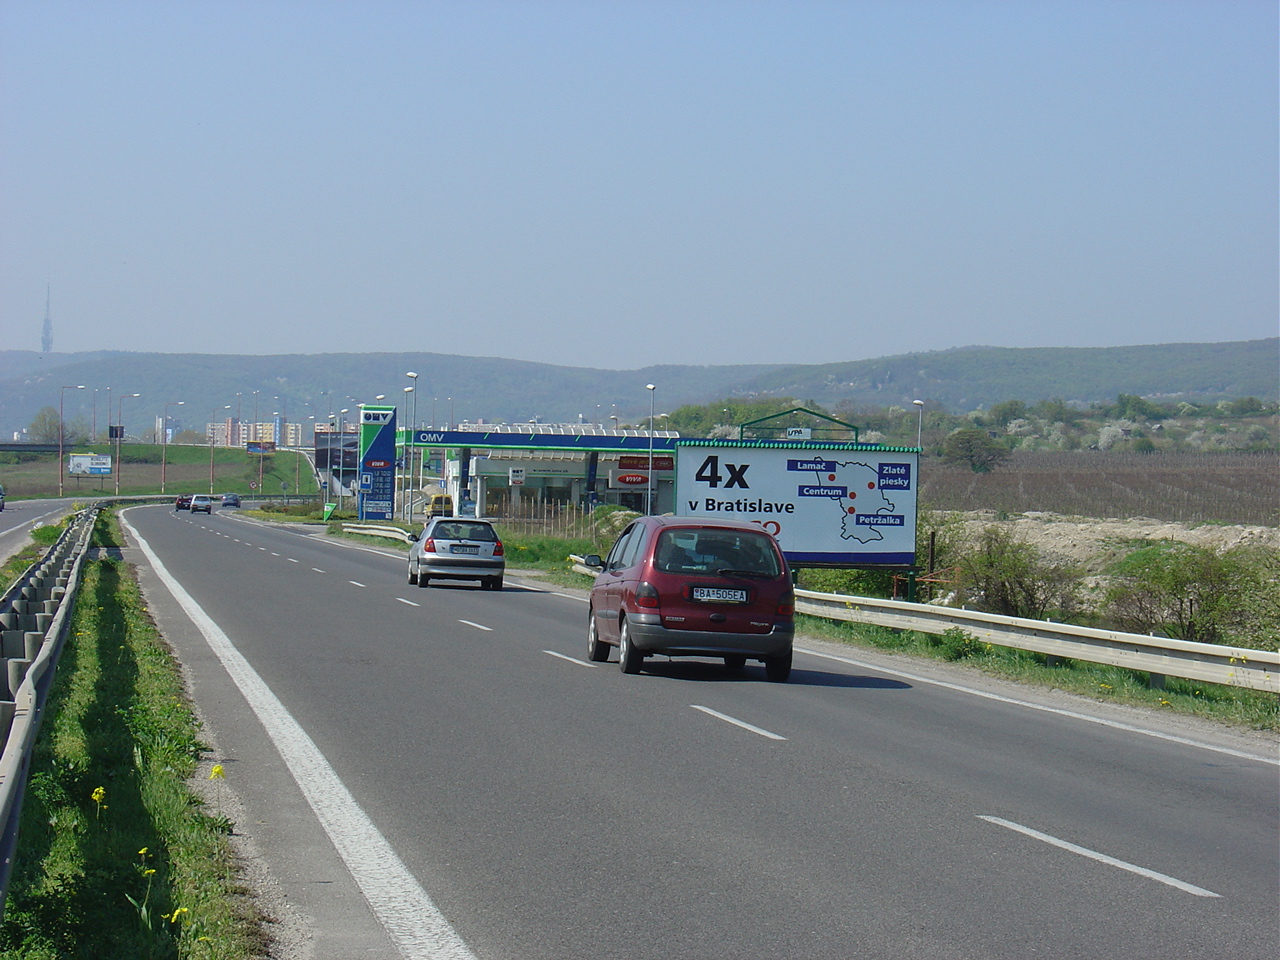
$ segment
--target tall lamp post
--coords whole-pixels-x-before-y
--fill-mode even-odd
[[[654,422],[655,418],[654,412],[655,396],[655,384],[650,383],[645,385],[650,394],[651,410],[649,421],[649,460],[647,474],[646,501],[646,515],[652,515],[653,483]]]
[[[58,464],[59,482],[58,486],[59,492],[59,497],[63,496],[65,467],[64,462],[64,442],[66,432],[64,418],[64,398],[66,389],[76,389],[81,390],[85,389],[85,385],[68,385],[60,387],[59,421],[58,425],[59,433],[59,453]]]
[[[921,449],[922,443],[922,417],[925,404],[923,400],[916,399],[911,402],[917,407],[918,415],[918,428],[917,447]]]
[[[118,424],[119,432],[116,438],[115,487],[115,494],[119,496],[120,490],[120,474],[121,470],[120,453],[120,447],[124,431],[122,411],[123,400],[127,398],[136,398],[142,396],[138,393],[122,395],[118,398]]]
[[[167,466],[168,422],[169,417],[168,412],[169,407],[175,405],[184,405],[185,401],[178,401],[174,402],[169,402],[163,405],[162,436],[162,460],[161,491],[162,497],[165,493]]]
[[[406,435],[405,454],[406,480],[404,496],[404,519],[411,522],[412,516],[412,498],[415,488],[413,480],[414,476],[414,455],[413,436],[416,429],[416,393],[415,386],[411,385],[403,388],[410,405],[410,421]],[[418,375],[410,371],[407,376],[414,379],[415,383]]]

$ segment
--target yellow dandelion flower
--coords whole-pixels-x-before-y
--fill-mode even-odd
[[[222,764],[215,764],[211,769],[208,778],[209,780],[218,779],[225,779],[225,772]]]

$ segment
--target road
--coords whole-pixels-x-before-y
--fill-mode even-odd
[[[9,499],[0,515],[0,563],[4,562],[22,549],[30,541],[30,528],[39,523],[53,523],[62,517],[77,501],[70,499],[16,500]]]
[[[1259,741],[1204,729],[1188,734],[1163,718],[1081,706],[1084,701],[1018,690],[947,668],[803,640],[790,684],[767,684],[758,666],[733,675],[711,661],[658,662],[638,677],[584,662],[585,604],[580,596],[535,586],[494,593],[466,586],[409,587],[402,559],[236,518],[234,510],[203,516],[144,506],[125,511],[143,584],[158,622],[185,666],[237,804],[237,821],[265,865],[301,955],[318,958],[782,958],[1271,957],[1276,955],[1280,795],[1274,749]]]

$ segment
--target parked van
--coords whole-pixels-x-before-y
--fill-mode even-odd
[[[453,502],[451,496],[447,494],[434,494],[427,497],[426,510],[426,517],[449,516],[454,516]]]

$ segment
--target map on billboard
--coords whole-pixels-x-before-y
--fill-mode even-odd
[[[907,565],[914,564],[918,460],[916,452],[872,445],[816,443],[695,443],[677,445],[676,514],[743,519],[758,523],[774,535],[791,563],[840,565]]]

